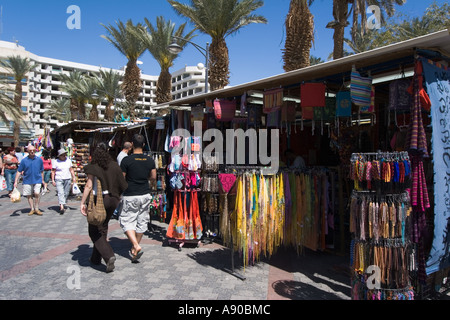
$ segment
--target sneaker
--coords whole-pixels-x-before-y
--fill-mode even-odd
[[[43,214],[39,209],[37,209],[33,212],[36,214],[40,216],[44,215]]]

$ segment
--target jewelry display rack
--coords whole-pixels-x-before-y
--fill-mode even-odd
[[[414,290],[411,284],[411,276],[417,269],[415,245],[410,241],[411,218],[412,212],[409,195],[406,190],[410,182],[410,160],[407,152],[378,152],[376,153],[356,153],[351,156],[351,164],[350,177],[354,182],[355,186],[350,201],[350,231],[354,237],[351,242],[350,263],[352,270],[352,299],[357,300],[414,300]]]

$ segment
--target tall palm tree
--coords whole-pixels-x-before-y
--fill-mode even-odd
[[[47,109],[44,113],[44,117],[49,118],[47,117],[51,117],[56,119],[60,122],[62,123],[66,123],[72,120],[71,115],[71,103],[70,99],[64,98],[63,98],[56,100],[52,101],[52,102],[49,109]]]
[[[101,79],[97,76],[93,76],[91,77],[87,77],[81,82],[81,86],[82,94],[86,102],[92,106],[88,116],[88,120],[93,121],[99,121],[98,106],[101,102],[105,96],[104,92],[101,89]]]
[[[100,70],[100,76],[101,80],[99,84],[99,91],[104,94],[107,101],[107,105],[105,109],[105,120],[110,121],[114,121],[114,112],[116,109],[115,103],[117,98],[122,98],[122,92],[121,88],[120,83],[122,77],[119,73],[114,71],[111,69],[108,71]],[[113,104],[115,109],[113,112],[112,108]]]
[[[63,83],[62,90],[70,95],[70,120],[85,120],[86,112],[84,104],[84,97],[82,94],[81,83],[85,76],[84,76],[82,72],[78,70],[74,70],[67,75],[62,73],[60,76]]]
[[[333,39],[334,43],[333,50],[333,59],[338,59],[344,57],[344,39],[345,27],[347,27],[349,23],[348,20],[349,14],[348,8],[348,4],[353,2],[353,0],[333,0],[333,13],[334,21],[328,23],[326,27],[334,30]]]
[[[344,42],[355,54],[371,50],[377,47],[377,43],[378,42],[374,41],[375,36],[374,33],[378,32],[373,30],[368,30],[367,32],[362,35],[360,31],[362,25],[358,25],[354,38],[350,39],[344,38]]]
[[[229,53],[225,38],[234,34],[244,27],[252,23],[267,23],[267,18],[252,13],[263,5],[263,1],[257,0],[190,0],[190,4],[184,4],[177,1],[169,0],[168,1],[179,15],[187,17],[199,31],[212,37],[212,41],[209,50],[210,61],[209,66],[209,82],[212,91],[225,87],[229,82]]]
[[[354,0],[352,2],[353,16],[352,31],[351,29],[352,40],[356,40],[357,33],[359,32],[360,37],[364,37],[367,31],[367,12],[368,6],[373,5],[377,6],[380,10],[380,21],[384,25],[386,22],[385,12],[390,18],[394,15],[395,11],[395,5],[403,5],[407,1],[405,0]],[[359,15],[362,21],[358,22]],[[357,26],[360,25],[360,27]]]
[[[184,35],[186,23],[181,24],[176,30],[175,28],[175,24],[161,16],[157,17],[156,26],[153,26],[149,20],[145,17],[145,22],[147,27],[147,31],[143,36],[143,42],[150,53],[159,64],[161,69],[157,83],[156,94],[156,101],[158,104],[170,101],[172,100],[171,89],[171,81],[172,77],[168,69],[173,66],[173,62],[178,56],[169,52],[168,47],[172,42],[172,37],[183,38],[183,40],[176,40],[183,49],[187,45],[188,41],[195,37],[193,30]]]
[[[313,0],[291,0],[288,14],[285,22],[286,34],[285,47],[283,50],[283,57],[284,65],[283,67],[286,72],[306,67],[310,65],[310,50],[314,41],[314,18],[308,7],[312,4]]]
[[[7,93],[7,88],[2,88],[0,91],[0,117],[7,127],[11,120],[14,124],[23,121],[23,115],[22,111],[18,109],[15,102],[13,98],[10,97]]]
[[[37,66],[29,58],[25,58],[18,56],[9,56],[0,62],[1,66],[5,68],[9,72],[13,75],[15,82],[15,89],[14,102],[19,112],[22,112],[22,101],[23,85],[22,80],[26,78],[29,72],[33,71]],[[14,121],[13,133],[14,139],[14,145],[17,146],[19,145],[20,135],[20,121]]]
[[[107,26],[102,24],[106,29],[109,35],[102,35],[102,37],[108,41],[121,53],[125,56],[128,60],[123,81],[123,91],[128,107],[128,111],[131,119],[135,119],[135,108],[142,86],[142,82],[140,77],[141,71],[137,64],[137,60],[146,50],[144,43],[141,41],[142,37],[138,35],[146,32],[145,28],[141,23],[133,24],[132,20],[128,20],[125,25],[122,21],[116,21],[117,27],[110,25]]]

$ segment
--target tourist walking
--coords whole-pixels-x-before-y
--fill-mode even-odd
[[[48,191],[48,185],[50,181],[51,177],[52,164],[52,160],[50,157],[50,151],[46,149],[43,149],[41,159],[42,157],[44,168],[43,181],[42,196],[46,194]]]
[[[135,134],[132,139],[132,146],[133,154],[124,158],[121,163],[121,168],[128,184],[127,188],[122,195],[123,207],[119,218],[119,222],[122,229],[131,243],[132,247],[130,253],[132,262],[136,262],[142,256],[143,252],[140,244],[143,234],[147,230],[150,219],[149,215],[151,200],[149,180],[153,183],[156,181],[156,170],[154,160],[150,157],[143,154],[144,138],[141,134]]]
[[[67,157],[67,153],[65,149],[61,148],[58,152],[57,159],[54,160],[52,164],[52,182],[54,186],[56,186],[58,198],[58,202],[60,206],[60,215],[64,214],[66,207],[67,199],[70,193],[71,189],[72,182],[76,180],[71,160]]]
[[[17,171],[14,184],[14,188],[17,188],[18,182],[22,174],[23,176],[23,196],[27,197],[30,208],[29,216],[35,214],[42,216],[42,213],[39,209],[40,194],[42,182],[42,177],[44,169],[43,162],[41,158],[35,155],[36,150],[34,146],[30,145],[28,148],[28,156],[22,159],[18,168]]]
[[[124,158],[129,155],[129,151],[130,152],[132,148],[132,144],[129,142],[125,142],[123,146],[123,147],[122,151],[118,154],[117,159],[117,161],[120,167],[121,162],[123,159]]]
[[[112,215],[118,204],[121,194],[126,189],[127,184],[119,166],[109,155],[106,144],[100,143],[95,149],[92,156],[92,162],[84,167],[84,171],[88,177],[81,200],[81,213],[87,217],[87,200],[92,189],[96,197],[102,196],[106,212],[106,220],[99,226],[88,224],[88,232],[93,244],[93,249],[90,260],[95,265],[101,264],[102,257],[106,264],[106,272],[110,272],[114,270],[115,257],[114,252],[107,239],[108,229],[108,225]],[[97,188],[97,179],[100,180],[103,192],[103,195],[96,194]]]
[[[12,192],[14,187],[14,183],[17,171],[19,164],[19,162],[15,154],[15,150],[13,147],[9,147],[6,152],[8,153],[3,157],[2,175],[5,177],[7,187],[8,195],[10,196]]]

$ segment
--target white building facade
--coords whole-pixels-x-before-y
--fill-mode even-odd
[[[9,56],[19,56],[30,59],[37,66],[23,81],[22,109],[27,127],[21,128],[21,144],[26,146],[27,142],[44,133],[44,129],[48,126],[52,129],[63,124],[54,119],[50,119],[44,116],[45,111],[49,109],[52,101],[58,100],[64,97],[69,98],[69,96],[62,88],[61,74],[67,74],[76,70],[90,76],[98,75],[100,70],[109,71],[110,69],[96,66],[38,56],[30,52],[26,51],[24,47],[12,42],[0,41],[0,59],[4,59]],[[172,93],[173,99],[180,98],[204,92],[205,86],[205,70],[198,67],[187,67],[174,72],[172,76]],[[140,74],[143,86],[136,106],[148,113],[151,107],[156,105],[155,98],[156,85],[158,80],[158,76]],[[0,146],[9,147],[13,141],[11,124],[0,122]],[[8,81],[10,88],[14,91],[14,79],[5,69],[0,67],[0,76]],[[99,119],[103,119],[106,105],[106,100],[98,106],[99,114]],[[120,74],[124,76],[124,70],[112,69]]]

